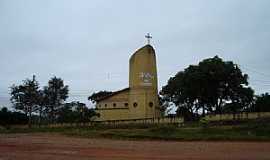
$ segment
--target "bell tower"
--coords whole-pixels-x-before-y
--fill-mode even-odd
[[[129,61],[129,86],[130,90],[129,95],[130,113],[130,117],[134,119],[147,118],[152,118],[159,117],[160,113],[158,97],[158,87],[157,76],[156,57],[154,48],[149,44],[148,44],[136,51],[131,57]],[[148,38],[148,43],[150,43],[149,40]]]

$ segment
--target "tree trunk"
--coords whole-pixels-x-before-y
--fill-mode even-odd
[[[32,119],[32,107],[29,107],[28,112],[29,112],[28,123],[28,128],[31,128],[32,126],[32,121],[31,123]]]
[[[205,117],[205,106],[203,104],[202,109],[203,111],[202,116]]]
[[[41,120],[42,110],[42,106],[40,106],[39,115],[39,120],[38,125],[40,129],[41,124]]]

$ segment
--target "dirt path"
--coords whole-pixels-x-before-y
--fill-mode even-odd
[[[0,135],[0,160],[11,160],[15,159],[26,160],[80,160],[88,159],[95,160],[166,160],[170,159],[174,160],[179,159],[190,159],[194,160],[199,159],[209,160],[228,159],[254,160],[263,159],[270,159],[270,142],[193,142],[177,142],[155,141],[124,141],[120,140],[98,139],[73,138],[55,134],[10,134],[6,135]]]

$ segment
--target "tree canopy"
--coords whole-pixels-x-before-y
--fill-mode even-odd
[[[87,108],[85,104],[78,101],[75,101],[68,103],[65,102],[68,97],[69,90],[67,85],[65,85],[63,80],[54,76],[49,80],[47,85],[40,89],[39,84],[34,75],[33,78],[24,80],[22,84],[18,85],[12,85],[10,95],[11,93],[11,101],[15,109],[24,113],[16,112],[12,112],[7,110],[7,108],[3,108],[0,112],[0,125],[16,124],[20,124],[24,122],[23,118],[28,118],[29,127],[31,127],[32,122],[38,122],[40,125],[42,120],[45,124],[50,123],[84,123],[92,121],[94,117],[98,117],[99,116],[94,109]],[[104,91],[100,93],[96,93],[91,97],[92,101],[112,93],[108,91]],[[18,120],[22,120],[21,122],[16,121]]]
[[[63,107],[59,109],[58,113],[57,122],[64,123],[86,123],[92,121],[94,117],[99,117],[99,114],[96,113],[94,109],[88,108],[87,108],[85,104],[77,101],[72,101],[74,102],[64,104],[64,106]]]
[[[9,128],[10,125],[17,124],[27,124],[28,120],[27,116],[26,115],[26,114],[19,112],[13,112],[9,111],[6,107],[3,107],[0,111],[0,125],[4,127]]]
[[[179,113],[185,113],[186,116],[189,113],[193,114],[196,112],[201,111],[204,116],[206,112],[213,113],[222,113],[225,105],[228,104],[233,104],[234,106],[233,110],[234,112],[242,110],[246,106],[250,105],[253,100],[253,96],[254,92],[248,85],[248,74],[243,74],[239,67],[231,61],[224,61],[216,55],[215,57],[203,60],[197,65],[191,65],[184,70],[179,72],[173,77],[169,78],[167,85],[163,86],[161,92],[162,98],[167,101],[172,102],[178,107]]]
[[[269,93],[266,93],[262,94],[258,96],[256,96],[256,99],[254,104],[251,108],[251,111],[258,112],[270,112],[270,97]]]
[[[16,86],[17,85],[13,85],[11,88],[11,101],[15,108],[15,109],[20,110],[27,114],[29,119],[28,122],[29,127],[31,127],[31,122],[32,114],[37,108],[39,104],[39,95],[40,97],[39,85],[35,78],[35,76],[33,76],[33,79],[27,79],[23,81],[23,84]]]
[[[92,101],[92,103],[96,103],[99,99],[103,98],[112,94],[114,92],[103,90],[105,91],[100,91],[96,93],[95,91],[92,95],[91,94],[88,98],[88,100]]]
[[[64,85],[64,81],[61,78],[53,77],[48,81],[48,86],[45,86],[43,90],[43,101],[46,108],[46,111],[49,113],[51,121],[54,122],[56,117],[56,111],[64,105],[62,105],[64,101],[68,98],[68,94],[69,90],[67,85]]]

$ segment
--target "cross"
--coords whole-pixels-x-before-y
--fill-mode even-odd
[[[150,39],[152,39],[152,36],[150,36],[150,33],[147,33],[147,35],[145,35],[145,37],[147,40],[147,44],[150,45]]]

